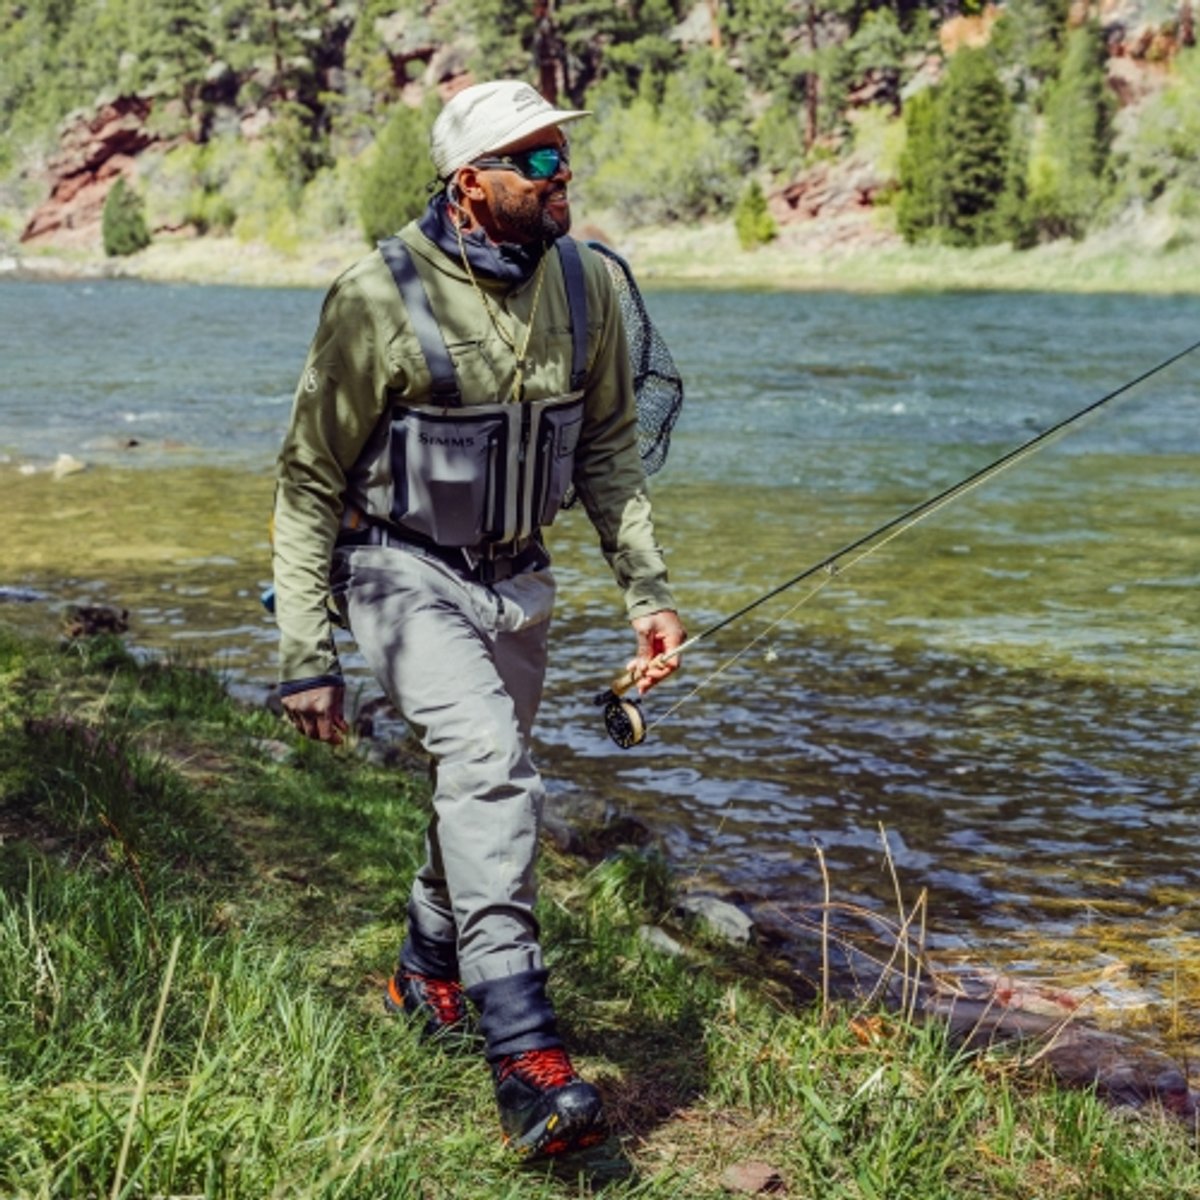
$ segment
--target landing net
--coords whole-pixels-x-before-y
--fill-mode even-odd
[[[651,475],[660,469],[667,457],[671,431],[679,415],[684,399],[683,383],[670,352],[649,316],[630,268],[623,258],[602,243],[591,241],[586,244],[601,256],[613,280],[625,328],[633,375],[638,423],[638,445],[645,473]]]

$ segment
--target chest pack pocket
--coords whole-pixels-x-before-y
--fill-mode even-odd
[[[431,376],[430,403],[393,406],[389,448],[393,482],[392,523],[422,539],[447,547],[481,548],[508,545],[518,547],[554,519],[571,486],[576,448],[582,428],[587,339],[586,290],[577,245],[566,237],[556,243],[562,264],[572,328],[571,391],[542,400],[464,405],[453,362],[408,248],[396,237],[380,242],[380,250],[392,273]]]

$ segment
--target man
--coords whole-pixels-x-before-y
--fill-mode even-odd
[[[425,863],[413,883],[407,933],[385,1003],[418,1018],[428,1034],[453,1038],[468,1024],[467,997],[476,1006],[506,1139],[521,1153],[557,1153],[600,1139],[600,1096],[573,1069],[557,1031],[538,939],[534,869],[544,789],[530,758],[529,737],[543,684],[554,583],[541,535],[571,485],[581,498],[620,587],[638,640],[631,666],[642,692],[676,668],[659,657],[684,641],[653,530],[636,443],[636,415],[623,329],[611,280],[598,256],[569,239],[569,147],[561,127],[589,114],[556,109],[525,83],[504,80],[470,86],[447,103],[431,132],[431,154],[443,188],[420,217],[344,273],[330,289],[303,373],[279,461],[274,524],[274,555],[283,706],[298,730],[336,744],[344,733],[343,691],[327,607],[331,597],[372,671],[433,758],[434,796]]]

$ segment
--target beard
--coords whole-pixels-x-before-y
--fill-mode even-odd
[[[548,198],[560,190],[556,187],[543,193],[524,189],[517,191],[498,181],[493,200],[493,215],[506,240],[522,243],[549,243],[568,233],[571,224],[569,209],[565,201],[565,186],[562,190],[564,214],[561,218],[552,214],[548,206]]]

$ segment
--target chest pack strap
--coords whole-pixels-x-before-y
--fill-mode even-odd
[[[461,406],[462,397],[453,363],[424,285],[417,271],[409,249],[398,236],[378,242],[379,249],[391,272],[404,304],[413,333],[417,339],[431,375],[433,400],[447,406]],[[555,243],[562,267],[572,333],[571,391],[581,390],[586,382],[587,322],[587,298],[583,267],[577,243],[571,238],[561,237]]]
[[[391,272],[406,309],[412,330],[418,341],[431,375],[433,399],[447,406],[456,407],[462,405],[462,397],[453,363],[427,294],[408,249],[397,236],[380,241],[379,249]]]
[[[569,237],[561,237],[555,243],[562,266],[572,332],[573,349],[570,390],[575,391],[582,389],[586,380],[587,318],[587,298],[582,264],[577,243]]]

